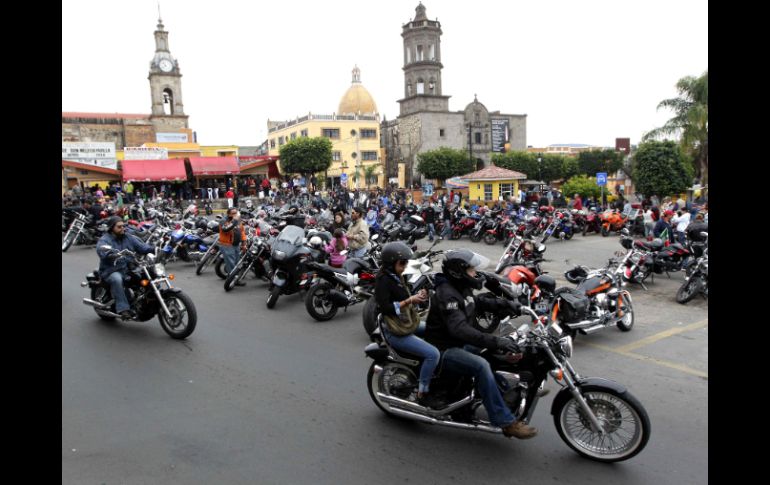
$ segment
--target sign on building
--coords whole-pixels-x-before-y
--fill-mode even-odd
[[[115,148],[115,144],[111,142],[92,142],[88,143],[80,142],[62,142],[62,159],[84,163],[106,168],[117,169],[117,161]]]
[[[509,140],[509,119],[499,119],[491,118],[492,152],[498,153],[502,153],[505,145]]]
[[[168,159],[168,149],[161,147],[124,147],[124,160],[164,160]]]
[[[164,142],[167,143],[187,143],[189,142],[187,133],[156,133],[156,141],[160,143]]]

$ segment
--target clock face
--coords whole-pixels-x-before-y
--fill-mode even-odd
[[[170,61],[166,59],[162,59],[159,63],[159,66],[161,70],[165,72],[169,72],[173,69],[173,65]]]

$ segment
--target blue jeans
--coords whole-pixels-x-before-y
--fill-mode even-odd
[[[495,426],[504,427],[514,422],[515,418],[507,407],[498,388],[496,380],[488,362],[481,357],[461,348],[451,348],[444,351],[443,360],[443,369],[448,372],[475,377],[477,390],[481,395],[483,404],[490,418],[491,423]]]
[[[445,223],[443,231],[441,235],[441,237],[446,237],[452,234],[452,226],[451,222],[448,218],[446,221],[445,219]]]
[[[434,223],[428,223],[427,226],[429,230],[429,241],[433,241],[435,233],[435,230]]]
[[[365,246],[358,249],[350,249],[349,252],[348,256],[352,258],[363,258],[366,254],[366,246]]]
[[[109,283],[111,295],[115,299],[116,305],[116,314],[131,308],[126,295],[123,284],[123,274],[119,271],[115,271],[104,280]]]
[[[386,329],[384,329],[388,341],[395,349],[417,355],[422,356],[424,359],[420,370],[418,391],[422,393],[429,393],[429,387],[434,371],[438,364],[440,357],[440,353],[437,348],[429,343],[413,334],[402,336],[398,336],[394,335]]]
[[[239,246],[225,245],[223,244],[219,246],[223,256],[225,264],[225,271],[228,275],[236,265],[238,261],[239,257]]]

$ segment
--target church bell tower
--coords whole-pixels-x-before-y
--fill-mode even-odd
[[[164,30],[163,20],[159,18],[157,28],[155,32],[156,52],[150,64],[150,70],[148,78],[150,83],[152,105],[150,119],[154,126],[156,132],[175,132],[188,127],[188,116],[184,114],[181,85],[181,74],[177,60],[170,54],[168,40],[168,32]]]

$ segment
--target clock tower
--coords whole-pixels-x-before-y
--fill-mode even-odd
[[[181,74],[177,60],[170,53],[168,43],[168,32],[164,30],[163,20],[159,18],[157,29],[154,34],[156,45],[155,55],[150,63],[150,70],[148,78],[150,83],[152,106],[150,119],[154,126],[156,132],[177,132],[181,129],[188,128],[188,116],[184,114],[181,87]]]

